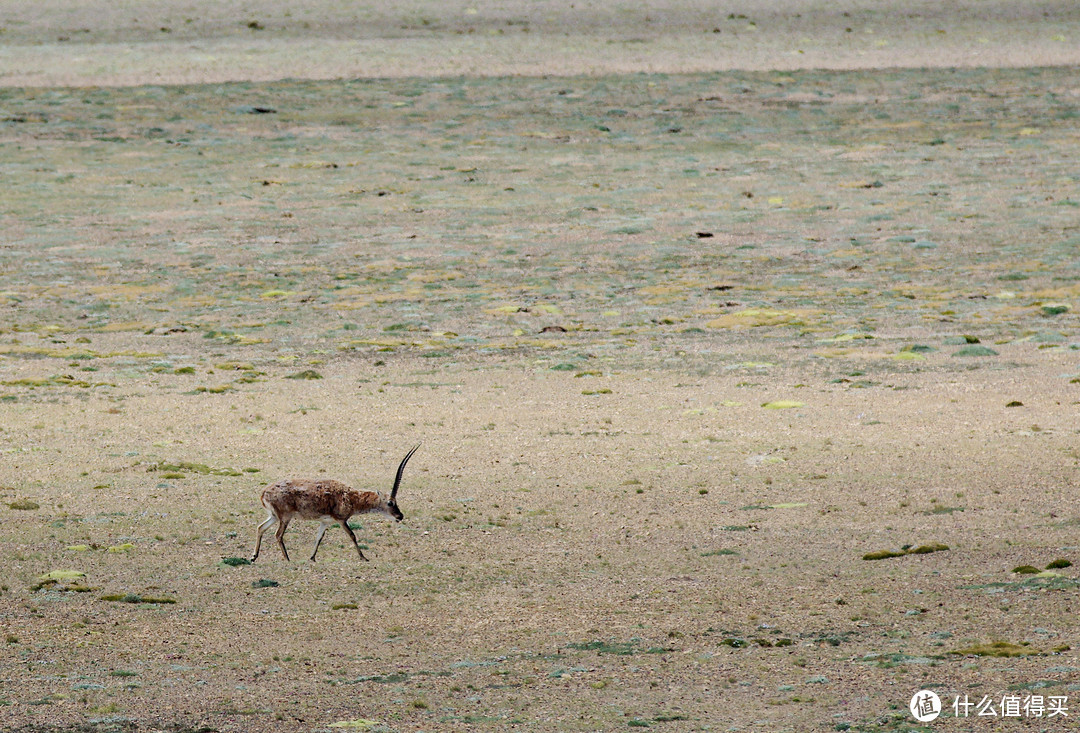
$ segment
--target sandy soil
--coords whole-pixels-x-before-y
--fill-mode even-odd
[[[1015,723],[954,716],[954,699],[1071,698],[1080,713],[1076,487],[1080,269],[1077,223],[1077,7],[1069,3],[977,3],[942,13],[935,4],[789,2],[757,14],[735,4],[671,3],[643,12],[632,4],[398,3],[393,12],[342,4],[216,3],[85,3],[28,3],[8,10],[0,38],[0,444],[6,469],[0,483],[0,727],[5,731],[667,730],[794,731],[995,730]],[[329,530],[317,563],[305,562],[316,525],[296,521],[286,536],[294,563],[269,547],[249,566],[262,485],[284,476],[334,477],[360,488],[388,489],[403,452],[422,440],[400,490],[405,523],[354,519],[370,562],[361,564],[339,528]],[[947,711],[921,729],[906,708],[918,689],[936,690]],[[1031,727],[1064,729],[1045,713]]]
[[[471,2],[332,3],[316,0],[298,2],[220,3],[174,0],[153,3],[51,0],[6,8],[0,31],[0,84],[21,86],[162,84],[370,77],[552,75],[703,72],[729,70],[850,69],[952,67],[1028,67],[1080,64],[1080,8],[1069,0],[1047,0],[1019,3],[1003,0],[970,3],[792,0],[749,6],[745,3],[668,0],[662,3]]]

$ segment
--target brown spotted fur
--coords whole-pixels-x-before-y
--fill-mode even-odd
[[[261,502],[268,512],[268,517],[258,527],[255,547],[251,561],[255,561],[259,555],[263,532],[277,522],[276,540],[286,560],[290,559],[283,540],[284,533],[293,518],[320,520],[320,526],[311,558],[314,562],[325,530],[333,523],[340,524],[349,536],[361,559],[367,561],[348,522],[353,515],[365,513],[383,513],[400,522],[404,518],[396,503],[396,494],[405,465],[417,448],[413,448],[401,463],[389,499],[374,491],[357,491],[339,481],[319,479],[292,479],[280,480],[266,487],[262,493]]]

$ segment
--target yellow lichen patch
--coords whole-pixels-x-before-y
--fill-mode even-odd
[[[296,294],[296,291],[272,289],[265,291],[260,294],[260,297],[264,299],[283,299]]]
[[[875,338],[872,334],[862,333],[842,333],[828,339],[825,339],[821,342],[825,343],[846,342],[860,340],[870,340]]]
[[[42,347],[35,347],[18,344],[5,344],[0,346],[0,355],[41,356],[70,359],[77,358],[92,358],[99,355],[94,352],[84,349],[71,348],[65,349],[53,349]]]
[[[820,349],[813,352],[812,355],[819,358],[841,358],[853,355],[859,353],[849,348],[828,348],[826,349]]]
[[[743,328],[789,326],[796,326],[805,325],[806,321],[814,314],[810,310],[784,310],[764,308],[750,308],[724,315],[705,324],[708,328]]]
[[[800,408],[805,406],[805,403],[793,400],[777,400],[761,404],[764,409],[785,409]]]
[[[49,385],[53,383],[52,378],[21,378],[19,379],[3,381],[2,384],[9,386],[39,387]]]
[[[375,346],[389,348],[394,348],[407,345],[411,342],[405,340],[384,338],[385,339],[354,339],[344,342],[338,346],[341,349],[348,349],[363,346]]]
[[[532,339],[517,339],[509,341],[499,341],[490,343],[485,345],[485,349],[499,349],[532,348],[552,350],[563,348],[563,344],[560,341]]]
[[[239,345],[251,345],[265,343],[269,343],[271,339],[265,338],[259,338],[241,335],[231,335],[227,343]]]
[[[85,573],[81,571],[71,570],[54,570],[39,576],[39,580],[43,581],[50,580],[58,581],[61,580],[69,580],[84,577]]]

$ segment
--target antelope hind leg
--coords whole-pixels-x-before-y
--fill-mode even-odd
[[[265,530],[278,521],[275,515],[271,514],[257,527],[257,534],[256,543],[252,557],[250,559],[251,562],[255,562],[260,553],[261,541]]]
[[[290,561],[283,539],[284,534],[289,522],[280,520],[276,534],[276,539],[286,561]]]

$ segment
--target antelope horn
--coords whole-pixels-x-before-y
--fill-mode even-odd
[[[410,450],[401,462],[397,470],[396,476],[390,496],[391,501],[395,500],[396,496],[406,464],[415,452],[420,446],[419,444]]]

